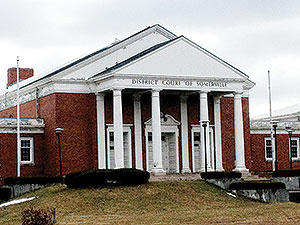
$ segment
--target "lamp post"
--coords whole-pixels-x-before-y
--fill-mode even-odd
[[[58,144],[59,152],[59,156],[60,172],[60,178],[62,178],[62,166],[61,151],[60,136],[63,130],[63,128],[56,128],[55,131],[58,138]]]
[[[205,172],[207,172],[207,153],[206,138],[206,129],[209,121],[205,120],[203,121],[202,122],[202,126],[204,129],[204,143],[205,157]]]
[[[279,170],[278,169],[278,159],[277,146],[277,142],[276,129],[278,126],[278,121],[272,121],[272,124],[274,132],[275,146],[275,171]]]
[[[289,148],[290,160],[289,158],[290,162],[290,169],[292,169],[292,152],[291,139],[293,131],[291,128],[292,127],[286,127],[289,137]]]

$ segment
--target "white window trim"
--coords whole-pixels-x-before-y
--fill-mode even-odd
[[[292,157],[292,161],[299,161],[300,160],[299,153],[299,137],[291,137],[291,140],[297,140],[297,157]],[[291,149],[290,142],[289,141],[289,151],[290,149]],[[290,150],[289,152],[289,156],[290,154]]]
[[[24,140],[29,140],[30,142],[30,161],[22,161],[22,160],[20,161],[21,165],[35,164],[34,163],[34,138],[32,137],[21,137],[20,141],[21,139],[21,141]],[[20,152],[22,152],[21,149],[22,149],[21,147]]]
[[[272,161],[272,157],[270,158],[267,157],[267,147],[266,143],[267,145],[267,140],[271,141],[271,137],[266,137],[264,138],[264,142],[265,156],[265,160],[268,161]],[[272,144],[271,147],[272,149]]]
[[[132,139],[131,130],[132,124],[123,124],[123,134],[126,133],[128,133],[128,141],[129,159],[129,163],[131,169],[132,167]],[[110,139],[110,133],[113,133],[114,131],[114,129],[113,124],[107,124],[107,130],[106,128],[107,135],[106,139],[107,143],[107,147],[106,145],[107,151],[107,159],[108,164],[107,167],[108,169],[112,169],[110,165],[110,142],[109,137]]]

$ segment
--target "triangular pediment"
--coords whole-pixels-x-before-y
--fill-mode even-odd
[[[164,114],[166,115],[161,115],[161,126],[176,126],[180,125],[180,122],[175,119],[175,118],[168,114]],[[152,118],[151,118],[144,123],[147,126],[152,126]]]
[[[160,47],[151,52],[146,54],[139,58],[132,61],[114,71],[114,73],[119,74],[143,75],[148,76],[154,75],[169,76],[185,76],[190,77],[227,78],[231,79],[240,78],[248,79],[248,76],[232,66],[184,37],[179,37]]]

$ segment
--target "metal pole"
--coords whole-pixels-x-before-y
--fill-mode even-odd
[[[275,142],[275,169],[277,172],[278,168],[278,156],[277,153],[278,155],[277,150],[277,137],[276,130],[277,126],[275,123],[273,126],[274,130]]]
[[[20,163],[21,161],[21,149],[20,126],[20,102],[19,85],[19,58],[17,55],[17,177],[20,177],[21,175]]]
[[[273,135],[274,135],[272,123],[272,113],[271,96],[271,85],[270,76],[270,72],[268,69],[268,82],[269,98],[269,108],[270,118],[271,132],[271,136],[272,152],[272,169],[274,172],[275,168],[275,146],[274,139]]]
[[[292,169],[292,152],[291,139],[292,134],[290,131],[289,136],[289,143],[290,157],[290,169]]]

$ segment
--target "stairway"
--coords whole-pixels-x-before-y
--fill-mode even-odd
[[[259,177],[258,175],[250,173],[251,172],[242,172],[242,179],[245,181],[270,181],[270,178],[264,177]]]

